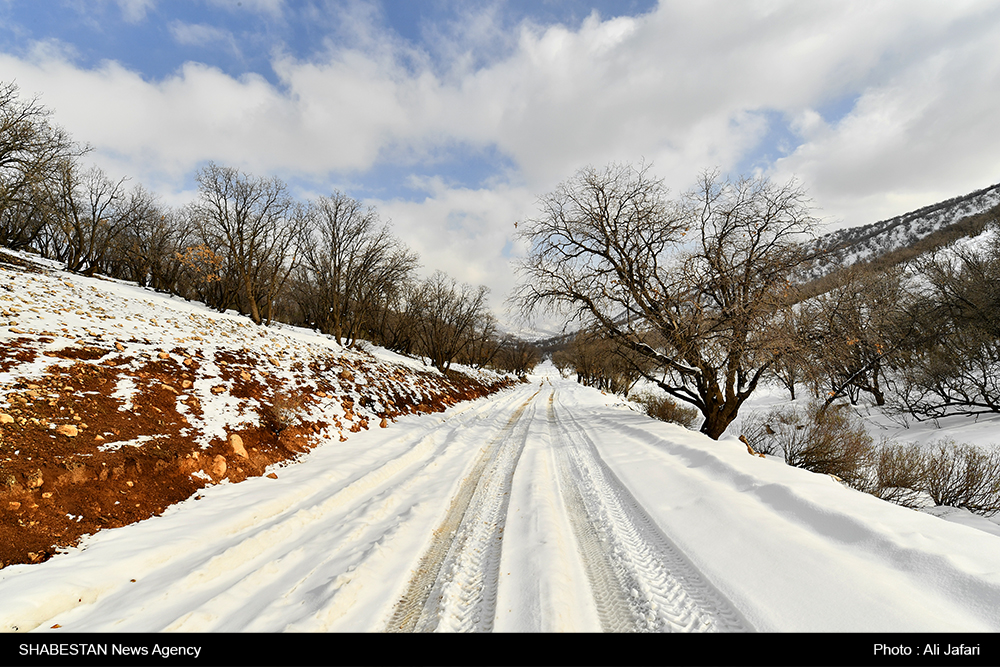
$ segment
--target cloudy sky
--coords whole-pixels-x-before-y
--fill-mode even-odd
[[[986,1],[708,0],[503,0],[476,2],[449,0],[0,0],[0,81],[15,81],[24,96],[35,96],[76,139],[94,147],[86,159],[115,176],[129,176],[175,206],[195,197],[193,174],[210,161],[286,180],[301,199],[342,191],[376,206],[398,236],[420,254],[426,274],[441,268],[462,281],[489,285],[497,308],[516,281],[509,262],[522,251],[514,240],[514,222],[534,213],[536,199],[585,165],[646,161],[674,192],[685,191],[703,169],[718,168],[730,175],[759,171],[776,180],[800,179],[829,227],[865,224],[1000,182],[1000,2]]]

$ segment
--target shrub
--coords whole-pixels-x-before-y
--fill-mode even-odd
[[[834,405],[824,410],[821,403],[815,402],[803,411],[792,406],[775,408],[763,416],[753,415],[744,422],[744,435],[752,447],[760,453],[782,456],[787,464],[814,472],[833,475],[854,487],[864,486],[874,452],[873,440],[861,425],[855,423],[847,405]]]
[[[297,425],[300,419],[300,414],[305,406],[304,398],[300,395],[294,396],[283,394],[276,394],[272,400],[271,404],[262,406],[261,415],[263,424],[275,433],[280,433],[287,428]]]
[[[759,412],[752,412],[744,418],[741,427],[741,435],[746,439],[746,443],[752,447],[754,451],[760,454],[771,456],[783,456],[783,452],[780,448],[778,439],[774,437],[777,433],[773,424],[777,423],[788,423],[795,419],[795,410],[793,406],[784,408],[774,408],[767,413]]]
[[[858,488],[879,498],[905,507],[916,508],[924,504],[928,460],[926,454],[919,446],[911,444],[896,444],[883,441],[875,453],[868,477]]]
[[[959,507],[987,517],[1000,513],[1000,450],[981,448],[948,440],[938,442],[929,450],[918,445],[881,442],[877,447],[863,428],[852,420],[847,406],[835,407],[824,412],[816,402],[803,411],[792,406],[774,408],[766,413],[753,413],[744,420],[741,433],[752,448],[761,454],[780,455],[790,465],[837,476],[852,487],[905,507],[918,508],[930,501],[939,506]]]
[[[924,488],[935,504],[964,508],[972,512],[986,516],[991,516],[1000,512],[1000,452],[993,450],[985,450],[966,444],[957,444],[951,440],[938,442],[928,455],[924,483]]]
[[[648,416],[661,421],[678,424],[689,429],[694,429],[700,413],[697,409],[683,406],[667,396],[660,395],[650,392],[642,392],[630,398],[640,404]]]

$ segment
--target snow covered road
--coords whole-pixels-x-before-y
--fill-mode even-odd
[[[560,378],[549,365],[527,385],[435,415],[404,417],[388,429],[374,429],[314,450],[298,463],[276,469],[278,479],[260,478],[216,486],[148,521],[91,536],[81,547],[41,564],[0,569],[0,629],[84,632],[371,631],[1000,631],[1000,537],[889,504],[844,487],[831,479],[752,456],[733,438],[716,442],[634,412],[613,397]]]

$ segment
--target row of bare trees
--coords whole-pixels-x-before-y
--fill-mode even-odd
[[[488,307],[486,288],[464,285],[440,272],[425,279],[418,279],[419,258],[383,224],[375,210],[340,192],[306,202],[295,200],[282,180],[255,176],[214,162],[197,172],[198,196],[187,207],[167,208],[141,186],[129,187],[127,179],[114,180],[96,168],[84,169],[79,160],[88,151],[50,122],[50,114],[34,100],[22,101],[14,84],[0,85],[0,247],[32,251],[64,263],[68,271],[91,275],[99,273],[203,302],[220,311],[234,309],[261,325],[277,320],[314,328],[349,346],[363,338],[407,354],[421,355],[443,371],[457,362],[524,373],[539,360],[523,351],[523,342],[502,335]]]

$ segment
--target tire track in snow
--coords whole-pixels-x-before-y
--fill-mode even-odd
[[[529,418],[524,418],[524,413],[538,395],[537,391],[512,414],[507,423],[489,443],[455,496],[443,521],[434,532],[432,543],[421,559],[402,597],[397,603],[386,628],[390,632],[431,632],[437,630],[489,632],[494,622],[501,547],[513,476],[527,437]]]
[[[600,457],[594,445],[576,418],[566,415],[560,416],[555,408],[553,391],[547,406],[547,415],[554,442],[560,442],[558,461],[566,505],[590,581],[602,626],[608,632],[737,632],[753,630],[734,607],[705,580],[676,547],[656,526]]]
[[[312,610],[334,618],[346,583],[369,556],[400,527],[391,518],[404,522],[411,507],[399,499],[411,485],[420,483],[433,463],[461,452],[450,446],[479,421],[496,419],[509,410],[515,396],[508,395],[488,402],[457,407],[444,428],[434,426],[400,434],[378,447],[384,454],[372,453],[377,465],[346,476],[336,470],[283,490],[278,490],[258,508],[249,508],[228,520],[223,516],[213,516],[214,533],[208,541],[191,550],[191,543],[175,546],[166,544],[147,551],[129,569],[141,583],[111,587],[88,603],[68,604],[64,610],[72,620],[63,624],[76,630],[159,631],[168,629],[194,631],[239,629],[269,609],[282,606],[290,595],[298,600],[303,589],[316,589],[320,596],[309,604]],[[11,609],[23,630],[38,626],[44,619],[28,619]],[[103,617],[113,607],[115,620],[109,625],[106,619],[89,621],[88,616]],[[161,565],[164,572],[187,571],[181,579],[160,576]],[[263,629],[283,630],[287,620]],[[318,586],[313,582],[331,580],[336,585]],[[36,599],[22,605],[38,606]]]

